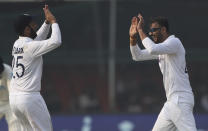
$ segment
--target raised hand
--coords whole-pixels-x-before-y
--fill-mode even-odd
[[[143,29],[144,24],[144,20],[142,15],[140,14],[138,14],[139,21],[137,26],[137,30],[139,30]]]
[[[45,15],[45,17],[46,21],[47,21],[52,24],[55,23],[56,23],[56,19],[49,9],[47,4],[46,6],[45,4],[45,7],[43,8]]]
[[[143,31],[144,21],[144,20],[141,14],[138,14],[138,17],[139,21],[137,26],[137,30],[139,34],[141,40],[144,40],[147,36],[145,32]]]
[[[137,17],[133,17],[131,21],[131,24],[129,32],[130,38],[135,39],[137,34],[137,29],[138,21]]]

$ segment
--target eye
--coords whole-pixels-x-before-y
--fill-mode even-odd
[[[153,32],[152,33],[157,31],[161,29],[162,28],[157,27],[159,28],[151,28],[149,32]]]

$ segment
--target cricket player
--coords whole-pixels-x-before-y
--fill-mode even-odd
[[[192,89],[190,85],[189,78],[186,67],[185,50],[180,40],[175,36],[170,34],[169,30],[168,19],[161,17],[156,17],[152,19],[150,26],[150,34],[153,40],[152,40],[144,33],[143,28],[144,20],[140,13],[137,17],[133,17],[129,33],[130,35],[130,48],[132,56],[135,61],[151,60],[155,59],[159,60],[159,66],[161,71],[163,75],[163,81],[167,99],[159,115],[153,128],[153,131],[176,131],[177,129],[180,131],[197,131],[193,114],[194,100]],[[145,49],[141,50],[137,43],[137,33],[139,33],[140,38]]]
[[[5,118],[7,122],[9,131],[18,131],[20,130],[20,126],[18,124],[17,119],[11,111],[9,103],[9,91],[8,91],[10,87],[10,83],[12,76],[12,68],[8,65],[4,63],[3,64],[3,60],[0,56],[0,119],[2,119],[5,115]]]
[[[43,61],[42,56],[43,55],[51,51],[61,45],[61,35],[60,30],[55,18],[48,8],[48,5],[45,5],[44,10],[46,20],[41,27],[37,32],[35,31],[37,26],[31,16],[26,14],[18,16],[14,24],[15,30],[19,36],[19,39],[16,40],[13,46],[12,54],[13,56],[13,74],[11,82],[11,88],[9,96],[10,100],[10,104],[11,108],[15,115],[21,123],[21,131],[52,131],[52,125],[50,115],[44,100],[40,94],[41,86],[41,81]],[[46,39],[51,25],[52,33],[49,39]]]

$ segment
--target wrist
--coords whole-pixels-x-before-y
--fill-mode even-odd
[[[52,20],[51,23],[51,24],[56,23],[56,20]]]
[[[134,37],[130,37],[130,44],[131,46],[135,46],[137,42],[137,39]]]
[[[47,24],[51,24],[50,23],[48,20],[45,20],[46,25]]]
[[[140,28],[136,30],[139,32],[143,32],[143,30],[144,29]]]

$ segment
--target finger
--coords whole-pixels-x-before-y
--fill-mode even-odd
[[[141,15],[140,13],[136,16],[140,19]]]
[[[45,11],[49,10],[48,9],[48,5],[44,5],[46,6],[42,9]]]
[[[139,13],[137,17],[140,19],[142,19],[142,15]]]
[[[141,13],[138,13],[138,17],[141,17],[142,16]]]
[[[135,17],[133,17],[131,22],[134,23],[135,19]]]
[[[137,17],[133,17],[132,20],[132,24],[137,24],[138,22]]]
[[[46,11],[47,10],[44,6],[43,10]]]
[[[48,9],[48,5],[45,5],[45,9]]]
[[[135,24],[139,23],[138,22],[138,19],[135,15]]]

